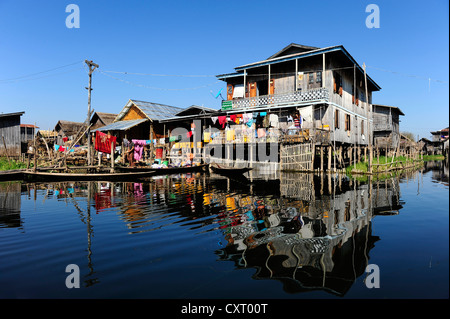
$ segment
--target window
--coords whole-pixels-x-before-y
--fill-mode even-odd
[[[335,129],[339,129],[339,110],[336,109],[335,112],[335,120],[334,118],[335,122]]]
[[[364,135],[364,120],[361,120],[361,135]]]
[[[342,96],[342,79],[339,73],[335,72],[334,73],[334,88],[333,86],[334,93],[336,93]]]
[[[314,82],[314,73],[310,73],[308,74],[309,84],[313,84]]]
[[[322,73],[323,72],[319,71],[317,72],[316,73],[316,83],[320,83],[321,86],[322,78]]]
[[[345,117],[345,129],[346,131],[350,131],[351,129],[351,123],[350,114],[346,114]]]

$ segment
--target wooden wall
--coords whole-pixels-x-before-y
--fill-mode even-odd
[[[6,156],[5,149],[5,145],[6,143],[7,152],[8,156],[20,156],[21,152],[21,147],[20,124],[20,118],[19,114],[14,116],[4,116],[0,117],[0,156]]]
[[[143,119],[147,118],[145,114],[141,111],[134,105],[132,105],[126,115],[121,119],[122,121],[131,120]]]

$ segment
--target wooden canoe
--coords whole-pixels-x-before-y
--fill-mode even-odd
[[[154,171],[153,176],[162,175],[174,174],[194,172],[198,172],[202,171],[207,168],[210,164],[202,164],[197,166],[177,167],[160,168],[140,167],[124,167],[116,168],[120,171],[125,172],[143,172]]]
[[[127,167],[117,168],[119,172],[111,173],[64,173],[42,172],[33,172],[31,171],[23,172],[23,179],[27,181],[131,181],[143,178],[155,176],[174,174],[202,171],[208,164],[203,165],[188,167],[160,168],[145,168],[140,167],[132,168]]]
[[[24,175],[25,169],[22,169],[18,170],[14,170],[0,171],[0,181],[7,181],[22,180]]]
[[[218,174],[227,175],[232,175],[243,174],[251,170],[253,168],[247,168],[249,167],[243,168],[237,168],[215,163],[211,163],[209,167],[211,171]]]
[[[156,175],[154,169],[153,171],[141,172],[117,173],[63,173],[41,172],[24,172],[24,180],[29,181],[131,181]]]

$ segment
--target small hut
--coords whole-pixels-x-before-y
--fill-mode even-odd
[[[81,134],[83,129],[86,125],[84,123],[61,120],[56,124],[54,131],[57,133],[56,144],[58,145],[62,145],[67,141],[71,141],[77,138],[77,135]],[[82,143],[86,140],[84,137],[80,143]]]
[[[20,156],[21,152],[21,141],[20,128],[21,116],[26,112],[18,112],[14,113],[10,113],[0,114],[0,156]]]
[[[117,116],[117,114],[101,112],[95,112],[90,121],[91,126],[91,130],[93,130],[110,124],[114,122],[114,121]]]

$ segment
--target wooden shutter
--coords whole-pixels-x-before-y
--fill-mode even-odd
[[[234,86],[231,84],[227,84],[227,100],[232,100],[233,96]]]

